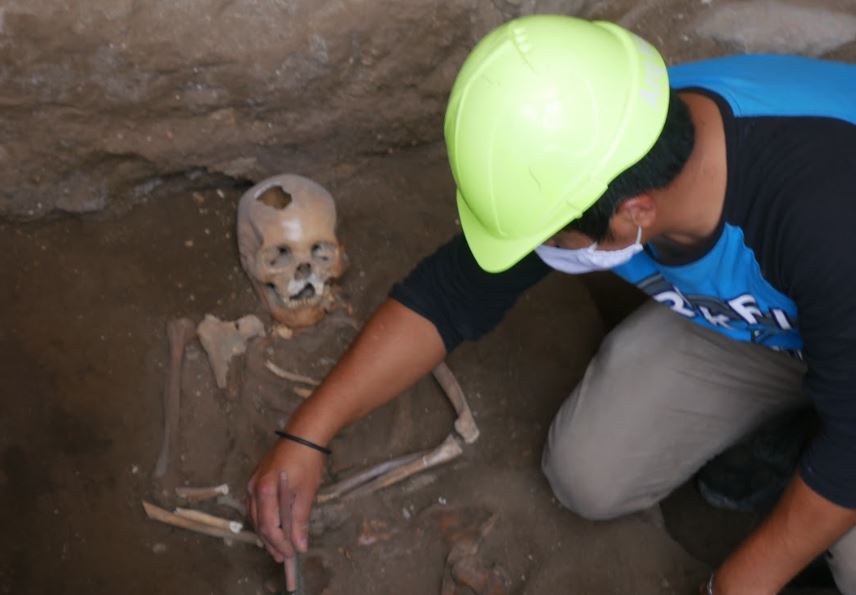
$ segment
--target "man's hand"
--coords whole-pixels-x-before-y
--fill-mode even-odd
[[[312,395],[301,404],[288,419],[287,431],[318,444],[328,444],[339,430],[387,402],[435,368],[445,357],[445,347],[442,338],[433,323],[394,300],[388,299],[377,310],[348,351]],[[311,508],[321,480],[324,458],[323,453],[283,438],[268,452],[257,467],[247,486],[249,514],[258,534],[268,551],[277,562],[285,563],[287,589],[296,589],[296,552],[305,552],[308,546],[308,527]]]
[[[311,507],[320,482],[323,466],[323,454],[305,446],[286,440],[280,440],[266,455],[258,465],[248,484],[248,510],[253,524],[266,549],[277,562],[286,564],[287,590],[296,590],[296,554],[306,552],[308,545],[308,530]]]
[[[715,595],[772,595],[779,592],[799,571],[856,525],[856,511],[839,506],[827,500],[812,490],[797,474],[772,513],[725,562],[716,574]]]

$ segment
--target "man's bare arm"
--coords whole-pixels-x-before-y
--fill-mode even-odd
[[[341,429],[394,398],[428,373],[442,361],[446,353],[442,340],[431,322],[392,299],[388,299],[379,308],[362,331],[353,345],[318,389],[292,416],[288,423],[288,431],[319,444],[327,444]]]

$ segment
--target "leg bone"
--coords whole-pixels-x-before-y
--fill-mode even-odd
[[[154,472],[154,476],[159,478],[165,475],[169,464],[170,448],[174,448],[178,435],[180,408],[181,374],[185,348],[188,343],[196,336],[196,325],[190,320],[186,318],[168,321],[167,330],[169,346],[169,360],[166,385],[163,395],[164,419],[164,433],[161,448]]]

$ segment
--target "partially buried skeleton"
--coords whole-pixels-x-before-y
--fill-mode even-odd
[[[335,299],[331,282],[341,276],[347,265],[346,257],[336,235],[336,206],[330,193],[319,184],[307,178],[292,174],[283,174],[266,179],[249,189],[239,201],[237,232],[241,263],[262,303],[276,321],[293,328],[315,325],[332,307]]]

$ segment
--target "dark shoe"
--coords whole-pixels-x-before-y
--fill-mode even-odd
[[[746,512],[768,512],[781,495],[796,469],[802,447],[815,421],[813,410],[799,410],[772,419],[746,438],[708,462],[697,474],[697,485],[704,499],[715,508]]]

